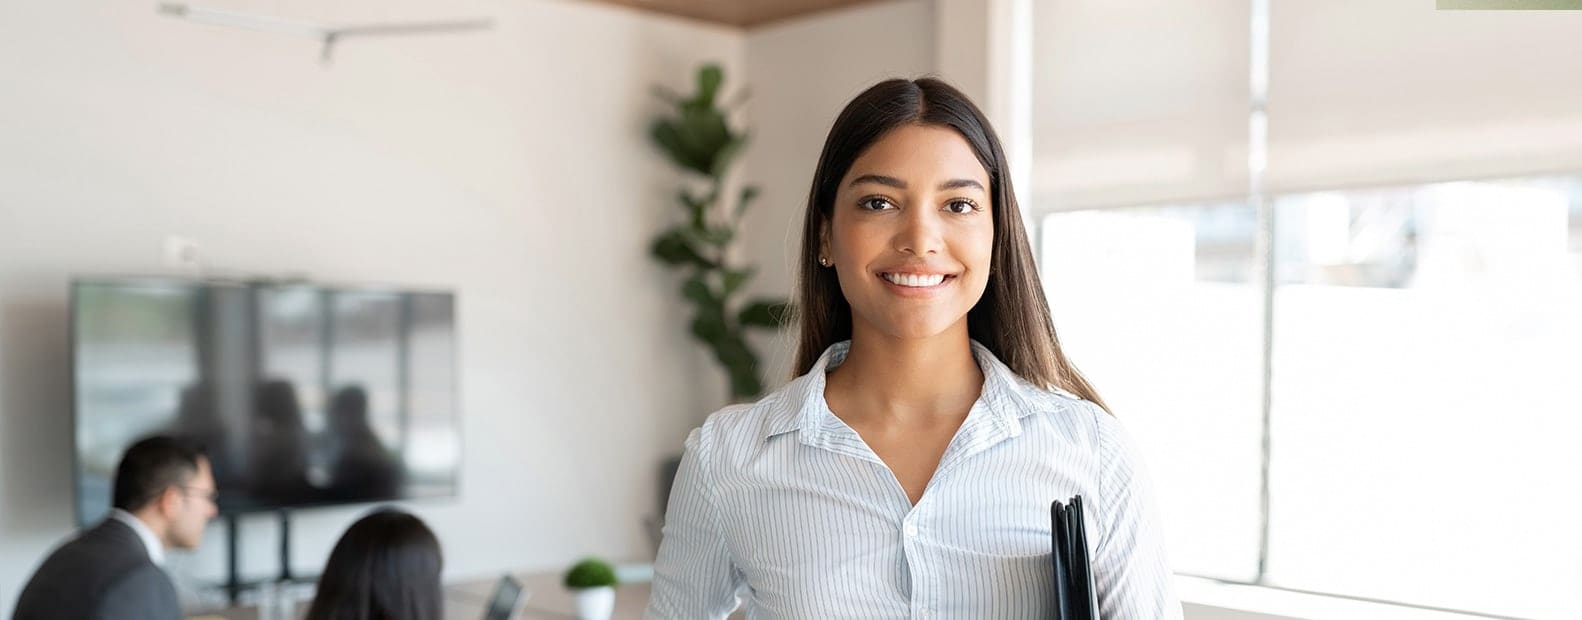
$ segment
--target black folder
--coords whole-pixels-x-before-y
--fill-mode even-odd
[[[1054,615],[1052,620],[1099,620],[1096,596],[1086,543],[1081,496],[1071,497],[1068,503],[1054,501],[1051,508]]]

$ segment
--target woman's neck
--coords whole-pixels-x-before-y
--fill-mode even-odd
[[[983,384],[983,375],[974,357],[964,320],[958,327],[927,339],[898,339],[855,326],[850,350],[843,363],[830,373],[826,387],[826,400],[843,421],[876,424],[930,423],[941,417],[960,418],[978,398]]]

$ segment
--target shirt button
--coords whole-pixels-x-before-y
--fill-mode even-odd
[[[912,524],[907,524],[904,529],[905,535],[910,538],[916,537],[918,534],[918,529],[916,525]]]
[[[927,608],[923,608],[918,610],[918,617],[926,619],[932,617],[931,611]]]

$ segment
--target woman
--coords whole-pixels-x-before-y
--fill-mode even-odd
[[[312,620],[440,620],[443,614],[441,583],[442,556],[438,540],[427,526],[415,516],[394,510],[382,510],[365,516],[348,528],[334,548],[319,583],[316,596],[306,618]]]
[[[1091,387],[1060,350],[1009,180],[1003,148],[982,114],[962,93],[936,79],[883,81],[856,97],[836,119],[816,169],[805,222],[797,298],[800,313],[799,378],[755,404],[727,407],[691,434],[670,502],[648,615],[652,618],[723,618],[743,595],[751,618],[1046,618],[1051,617],[1050,502],[1081,494],[1087,507],[1088,539],[1102,618],[1180,618],[1145,479],[1126,435]]]

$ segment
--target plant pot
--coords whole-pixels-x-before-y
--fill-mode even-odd
[[[577,589],[573,590],[577,612],[577,619],[582,620],[609,620],[613,615],[615,603],[615,588],[608,587],[601,587]]]

